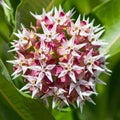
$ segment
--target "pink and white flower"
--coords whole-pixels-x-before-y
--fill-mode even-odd
[[[73,64],[74,58],[71,57],[67,63],[61,62],[59,62],[59,64],[63,69],[61,73],[59,74],[58,78],[60,78],[68,74],[72,81],[76,83],[76,79],[75,72],[80,71],[84,69],[85,68],[77,65],[75,65]]]
[[[80,14],[76,21],[71,18],[73,14],[73,10],[69,10],[66,14],[64,11],[60,5],[58,11],[55,6],[50,12],[46,12],[44,8],[42,14],[35,14],[31,13],[34,18],[35,18],[36,22],[35,26],[32,25],[29,30],[22,25],[22,29],[15,33],[14,33],[18,39],[11,42],[12,46],[10,52],[14,52],[15,54],[14,60],[8,60],[9,63],[13,64],[14,70],[12,75],[13,79],[18,78],[16,77],[22,76],[26,84],[19,91],[29,92],[33,98],[39,98],[43,100],[48,104],[48,100],[51,96],[53,100],[52,105],[52,109],[59,103],[59,107],[66,105],[72,104],[76,103],[78,107],[82,110],[83,105],[86,100],[94,104],[93,100],[89,97],[93,94],[97,94],[95,87],[97,83],[106,84],[98,78],[101,72],[107,73],[111,71],[106,67],[106,61],[105,63],[106,58],[105,54],[100,52],[100,48],[106,43],[100,40],[100,37],[104,31],[102,27],[98,26],[94,26],[94,20],[90,23],[89,19],[81,18]]]

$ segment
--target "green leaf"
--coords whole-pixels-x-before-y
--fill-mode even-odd
[[[4,65],[4,64],[0,58],[0,67],[1,73],[5,78],[6,79],[10,82],[12,82],[8,72],[5,66]]]
[[[72,113],[69,107],[65,108],[68,110],[66,111],[53,110],[53,115],[54,115],[56,120],[73,120],[72,115]]]
[[[106,53],[108,52],[111,56],[117,53],[118,52],[120,52],[120,27],[119,29],[120,23],[120,0],[111,0],[101,5],[95,9],[94,10],[93,12],[96,17],[100,20],[105,27],[105,33],[103,37],[103,38],[107,43],[108,41],[108,44],[106,48],[104,50],[105,54]]]
[[[103,1],[100,0],[70,0],[75,7],[75,9],[77,9],[77,10],[79,13],[82,13],[82,14],[89,14],[92,10],[94,8],[103,2]],[[105,1],[105,0],[104,1]]]
[[[2,38],[3,41],[8,41],[8,40],[10,33],[8,22],[6,20],[3,9],[0,7],[0,42]],[[1,18],[2,18],[2,19],[1,20]]]
[[[7,24],[9,24],[9,28],[10,26],[12,30],[14,23],[13,9],[9,0],[4,0],[7,5],[8,5],[10,9],[7,8],[3,6],[4,13],[6,17],[7,21]]]
[[[12,120],[14,118],[16,120],[22,120],[22,119],[14,110],[8,103],[2,95],[0,92],[0,120]]]
[[[120,89],[120,85],[119,87],[120,83],[120,71],[119,73],[120,67],[120,58],[119,61],[115,66],[113,70],[113,73],[111,77],[110,78],[110,82],[108,88],[108,97],[107,101],[108,99],[107,104],[107,110],[108,110],[107,114],[108,118],[112,118],[114,120],[119,120],[120,118],[120,95],[119,93]]]
[[[7,70],[4,65],[1,59],[0,62],[0,69],[1,67],[0,72],[0,97],[1,101],[4,97],[5,105],[7,102],[7,106],[9,104],[8,108],[6,109],[13,109],[14,112],[15,110],[16,115],[23,120],[35,120],[39,119],[46,120],[54,120],[54,118],[53,117],[45,107],[41,101],[41,100],[36,99],[32,99],[24,96],[19,92],[18,91],[14,86],[12,83],[13,82],[8,82],[11,81],[11,80]],[[5,111],[6,108],[4,106],[2,111]],[[14,119],[14,115],[13,118],[11,119]],[[8,116],[11,114],[7,113],[9,114]],[[7,118],[7,115],[6,116]]]

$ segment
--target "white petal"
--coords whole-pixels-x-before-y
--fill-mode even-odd
[[[12,52],[20,50],[18,49],[20,48],[15,48],[13,49],[8,51],[8,52]]]
[[[51,91],[49,91],[49,92],[41,97],[41,99],[45,99],[50,96],[53,96],[53,92]]]
[[[85,37],[89,35],[90,34],[86,33],[83,29],[80,33],[81,36],[85,36]]]
[[[83,100],[80,104],[80,110],[82,113],[83,109],[84,102]]]
[[[41,54],[39,59],[42,60],[46,57],[45,54]]]
[[[80,87],[81,86],[79,86],[75,87],[75,88],[80,98],[83,99],[82,93]]]
[[[42,78],[43,80],[44,74],[45,73],[40,72],[38,77],[37,80],[36,84],[39,84],[37,83],[41,82]]]
[[[41,66],[30,66],[29,69],[39,71],[41,71]]]
[[[107,45],[107,43],[103,41],[99,41],[101,40],[97,41],[93,41],[92,44],[95,45]]]
[[[80,101],[81,101],[79,97],[78,97],[76,101],[77,103],[78,108],[80,105]]]
[[[84,101],[80,99],[82,98],[78,97],[77,100],[77,106],[80,107],[80,110],[82,113]]]
[[[92,55],[93,49],[91,49],[87,55],[86,58],[87,59],[91,57],[92,57]]]
[[[36,89],[33,90],[32,94],[32,98],[34,98],[38,91],[37,87]]]
[[[28,75],[21,75],[25,78],[31,83],[34,81],[32,80],[36,81],[37,77],[32,76]]]
[[[54,10],[55,14],[54,12],[54,17],[57,18],[59,17],[59,14],[57,8],[55,6]]]
[[[94,94],[98,95],[96,94],[98,93],[90,91],[86,91],[81,93],[83,94],[81,95],[89,97],[90,95]]]
[[[73,51],[72,54],[74,56],[80,57],[80,55],[75,51]]]
[[[78,50],[86,45],[86,43],[83,44],[75,45],[76,50]]]
[[[80,26],[80,15],[79,15],[75,23],[75,26],[78,26],[76,27]]]
[[[73,83],[71,83],[69,89],[69,94],[72,92],[76,85]]]
[[[29,68],[26,66],[22,66],[23,73],[24,75],[27,70]]]
[[[85,98],[90,102],[94,104],[95,105],[97,104],[89,97]]]
[[[70,46],[72,46],[74,45],[75,36],[74,36],[69,40]]]
[[[89,83],[85,80],[80,80],[80,85],[87,85]]]
[[[57,90],[58,94],[62,94],[66,92],[64,89],[60,88]]]
[[[105,28],[103,27],[105,26],[101,27],[100,26],[100,25],[96,25],[98,26],[94,27],[94,31],[95,33]]]
[[[13,80],[20,76],[22,74],[17,74],[11,79]]]
[[[63,100],[65,104],[69,106],[69,105],[65,96],[63,95],[58,96]]]
[[[93,74],[92,68],[93,70],[92,65],[88,65],[87,68],[90,73]]]
[[[45,73],[45,74],[52,83],[53,81],[52,76],[50,72],[48,71],[46,72]]]
[[[57,65],[53,64],[51,65],[47,65],[46,69],[49,70],[51,70]]]
[[[14,60],[7,60],[8,63],[15,64],[15,63],[20,61],[16,60],[18,61]]]
[[[68,71],[67,70],[63,70],[59,75],[58,78],[60,78],[66,75]]]
[[[54,24],[54,25],[51,30],[52,34],[55,35],[56,35],[56,30],[57,24]]]
[[[22,91],[30,88],[31,84],[29,83],[27,84],[23,87],[19,90]]]
[[[105,55],[102,54],[92,57],[94,61],[95,61],[101,58],[104,58],[104,56]]]
[[[52,105],[52,109],[54,109],[56,105],[58,99],[54,97],[53,100]]]
[[[99,79],[97,79],[96,82],[100,84],[106,85],[107,84],[103,81]]]
[[[59,6],[59,12],[63,12],[63,10],[60,4]]]
[[[102,35],[105,30],[103,30],[99,32],[95,35],[98,39],[101,35]]]
[[[73,68],[73,70],[81,70],[85,68],[77,65],[74,65]]]
[[[41,48],[45,48],[45,44],[43,40],[41,40],[41,45],[40,46]]]
[[[11,76],[14,76],[20,73],[22,70],[23,69],[19,68],[16,70],[15,71]]]
[[[30,13],[31,15],[38,20],[42,20],[42,16],[41,15],[33,14],[31,11]]]
[[[102,72],[105,71],[105,70],[94,64],[94,67],[93,68],[97,70]]]
[[[42,28],[44,33],[47,34],[51,33],[49,31],[43,23],[41,23]]]
[[[60,62],[59,61],[59,65],[64,68],[67,68],[68,65],[66,63]]]
[[[71,71],[68,73],[72,81],[76,83],[76,79],[75,74],[73,71]]]

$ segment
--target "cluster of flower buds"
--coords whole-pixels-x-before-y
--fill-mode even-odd
[[[19,76],[23,77],[26,84],[22,87],[20,91],[26,91],[30,93],[33,98],[38,98],[43,99],[47,103],[50,96],[53,100],[52,105],[53,109],[56,105],[59,107],[66,105],[75,104],[82,109],[85,100],[94,103],[90,96],[93,94],[97,94],[95,89],[96,83],[106,84],[98,78],[98,77],[101,72],[106,72],[109,70],[106,68],[105,59],[106,59],[105,55],[100,53],[100,49],[105,43],[101,40],[98,39],[102,34],[104,32],[103,27],[98,26],[94,26],[94,20],[91,22],[89,22],[89,19],[85,19],[83,16],[81,21],[80,14],[75,22],[72,18],[73,10],[69,10],[66,14],[63,10],[60,5],[58,10],[55,6],[51,11],[47,12],[43,9],[42,15],[30,13],[36,20],[36,25],[31,25],[29,30],[22,25],[22,27],[15,35],[19,38],[11,42],[13,48],[8,52],[15,52],[15,60],[7,61],[13,64],[14,68],[14,72],[12,75],[14,79]]]

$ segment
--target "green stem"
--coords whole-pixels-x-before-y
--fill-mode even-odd
[[[79,108],[75,108],[72,106],[70,106],[72,111],[73,120],[82,120],[80,116],[81,116],[80,109]]]

